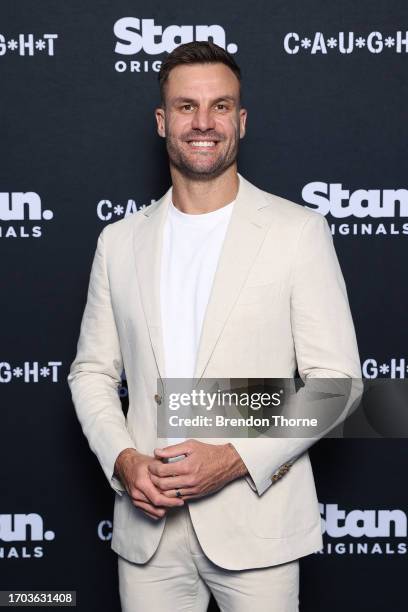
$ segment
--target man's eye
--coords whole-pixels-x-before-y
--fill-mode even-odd
[[[192,104],[184,104],[183,106],[182,104],[182,109],[187,111],[192,109],[193,108]]]
[[[220,103],[216,105],[216,108],[219,110],[224,110],[226,109],[226,105],[224,103]]]

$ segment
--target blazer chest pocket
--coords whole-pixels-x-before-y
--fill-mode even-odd
[[[252,283],[244,286],[239,295],[237,300],[236,305],[243,305],[266,302],[276,294],[279,288],[280,283],[276,281],[268,282],[263,281],[258,283]]]

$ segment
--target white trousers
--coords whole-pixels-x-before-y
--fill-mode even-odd
[[[164,531],[158,547],[152,558],[146,564],[135,564],[118,555],[119,592],[123,612],[206,612],[212,592],[221,612],[299,612],[299,560],[264,568],[244,570],[228,570],[215,565],[206,557],[195,534],[187,504],[183,507],[173,508],[168,511]]]

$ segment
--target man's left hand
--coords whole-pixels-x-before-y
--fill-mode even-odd
[[[184,458],[174,462],[166,463],[154,462],[149,465],[150,477],[154,485],[158,487],[166,496],[175,497],[178,489],[183,499],[192,499],[201,497],[219,490],[229,482],[246,474],[247,469],[240,456],[232,444],[208,444],[193,439],[189,439],[181,443],[169,446],[161,449],[157,448],[154,452],[155,457],[162,460],[184,455]]]

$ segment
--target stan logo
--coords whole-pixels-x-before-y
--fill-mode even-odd
[[[28,514],[4,514],[0,515],[0,540],[7,542],[40,541],[47,540],[54,540],[55,534],[52,530],[44,531],[43,520],[39,514],[33,513]]]
[[[146,55],[155,56],[165,53],[169,53],[178,45],[194,41],[212,41],[232,54],[237,53],[238,47],[235,43],[226,43],[226,33],[222,25],[170,25],[164,28],[160,25],[156,25],[154,19],[141,19],[134,17],[124,17],[115,22],[113,30],[117,40],[115,47],[115,53],[125,56],[133,56],[143,51]],[[128,70],[132,72],[147,72],[151,70],[158,72],[162,61],[127,61],[122,60],[115,63],[115,71],[124,72]]]
[[[45,531],[42,517],[36,513],[31,513],[27,514],[0,514],[0,559],[6,559],[17,558],[21,559],[42,558],[44,554],[43,547],[37,543],[45,541],[52,541],[55,537],[55,532],[50,530]],[[8,543],[12,543],[11,547]]]
[[[352,192],[343,188],[341,183],[330,184],[322,182],[313,182],[306,185],[302,191],[302,197],[308,207],[324,215],[330,214],[334,217],[339,218],[354,216],[359,218],[370,217],[393,217],[397,216],[408,217],[408,189],[359,189]]]
[[[33,192],[15,192],[10,194],[2,192],[4,193],[0,193],[0,220],[22,220],[26,219],[35,220],[40,220],[42,219],[49,220],[53,218],[53,212],[50,210],[46,210],[42,211],[41,200],[38,194]]]
[[[351,217],[363,220],[367,218],[376,219],[400,219],[408,217],[408,189],[403,188],[395,189],[359,189],[352,191],[343,188],[342,183],[328,183],[317,181],[306,184],[302,191],[302,197],[307,207],[323,215],[329,215],[337,220]],[[369,236],[370,235],[393,235],[408,234],[408,223],[385,223],[381,222],[375,223],[353,223],[331,224],[332,234]]]
[[[322,533],[326,533],[330,536],[336,538],[348,536],[359,538],[364,536],[369,538],[380,537],[407,537],[407,515],[401,510],[353,510],[348,513],[344,510],[340,510],[337,504],[319,504],[320,510],[322,517]]]
[[[320,504],[322,534],[325,534],[324,546],[318,553],[323,554],[333,554],[342,555],[346,554],[369,555],[396,555],[403,555],[407,553],[407,516],[405,512],[399,509],[387,510],[379,510],[373,509],[365,510],[357,509],[347,512],[339,508],[337,504]],[[346,538],[346,541],[341,541],[341,538]]]
[[[0,192],[0,222],[4,221],[8,222],[25,221],[48,221],[52,219],[54,215],[52,210],[47,209],[43,210],[40,196],[34,192]],[[27,233],[26,228],[22,225],[12,225],[4,226],[0,223],[0,237],[37,237],[41,236],[42,230],[41,226],[30,226],[31,233]]]

